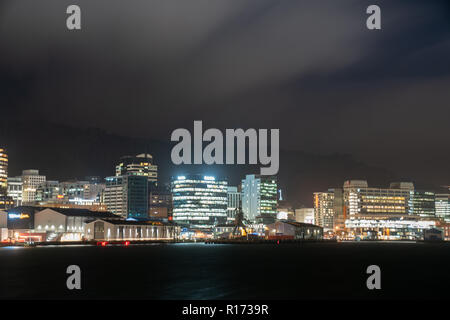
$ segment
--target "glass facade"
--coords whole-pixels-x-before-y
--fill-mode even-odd
[[[410,194],[409,206],[410,214],[414,215],[423,216],[435,216],[435,193],[427,191],[411,191]]]
[[[262,215],[267,216],[276,217],[277,213],[278,194],[277,191],[277,178],[272,176],[248,175],[242,182],[242,208],[245,219],[251,222],[255,222],[257,217]]]
[[[104,202],[108,210],[113,213],[121,216],[125,218],[142,219],[148,219],[148,181],[146,176],[136,176],[130,175],[128,176],[122,176],[106,177],[106,187],[104,193]]]
[[[227,212],[228,202],[227,198],[228,182],[224,179],[220,179],[212,176],[193,175],[173,177],[171,186],[173,201],[173,219],[176,223],[193,228],[210,228],[215,225],[225,223],[227,219]]]
[[[152,155],[148,154],[140,154],[135,156],[125,156],[120,159],[120,163],[116,167],[116,176],[123,176],[128,175],[143,176],[147,177],[149,182],[156,187],[157,181],[157,166],[153,164],[153,159]]]

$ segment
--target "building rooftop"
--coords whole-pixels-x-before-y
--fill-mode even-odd
[[[308,227],[323,228],[317,225],[305,223],[297,222],[295,221],[281,220],[276,221],[279,222],[289,224],[298,227]]]
[[[108,223],[115,225],[138,225],[157,226],[170,226],[174,225],[173,223],[158,221],[136,221],[120,219],[107,219],[101,218],[93,221],[101,220]]]
[[[20,206],[8,210],[8,212],[30,212],[37,213],[42,211],[46,209],[50,209],[54,211],[62,214],[68,216],[86,217],[101,218],[122,219],[121,217],[110,212],[97,211],[93,211],[88,209],[80,208],[60,208],[50,207],[28,206]]]

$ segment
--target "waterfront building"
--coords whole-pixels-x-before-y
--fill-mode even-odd
[[[148,181],[146,176],[132,175],[128,175],[124,176],[114,176],[106,178],[106,187],[105,187],[103,199],[108,211],[121,216],[124,218],[141,219],[147,219],[148,217],[149,200]]]
[[[8,210],[8,219],[7,224],[9,232],[9,237],[18,241],[79,241],[83,239],[86,223],[98,218],[117,219],[121,218],[109,212],[99,212],[83,209],[48,208],[35,206],[22,206]]]
[[[315,224],[315,218],[314,220],[315,212],[314,208],[302,208],[300,209],[296,209],[295,212],[295,221],[302,223]]]
[[[435,197],[435,212],[436,216],[443,219],[448,222],[450,222],[450,195],[448,194],[436,194]]]
[[[390,214],[407,215],[410,213],[409,203],[411,192],[414,192],[414,184],[407,182],[392,183],[390,188],[369,188],[367,181],[361,180],[349,180],[344,182],[344,194],[345,216],[349,218],[356,215]]]
[[[271,239],[275,239],[280,238],[285,239],[308,240],[318,240],[323,239],[323,228],[319,226],[315,225],[291,221],[277,221],[272,224],[267,225],[266,234],[266,238]]]
[[[173,220],[178,224],[192,228],[211,228],[215,225],[225,223],[227,219],[227,214],[228,200],[227,196],[228,184],[227,180],[212,176],[194,175],[186,175],[172,178],[172,183],[171,187],[173,202]]]
[[[134,221],[111,219],[105,219],[103,218],[87,223],[84,229],[84,237],[86,240],[109,241],[115,241],[126,240],[130,241],[145,240],[175,240],[179,232],[179,228],[174,223],[158,221]]]
[[[24,170],[22,173],[22,182],[23,186],[22,195],[22,204],[34,204],[36,197],[36,191],[38,186],[46,181],[46,176],[40,175],[39,170],[35,170],[31,169],[32,170]]]
[[[21,206],[22,204],[22,200],[23,186],[22,177],[18,176],[20,177],[8,177],[7,181],[8,181],[7,191],[7,195],[12,198],[14,202],[14,206]]]
[[[335,195],[331,189],[327,192],[314,192],[314,220],[316,224],[322,227],[326,231],[332,231],[334,228],[335,206]]]
[[[435,204],[435,193],[430,191],[420,191],[414,190],[416,191],[410,191],[409,204],[408,203],[409,209],[409,214],[413,215],[422,216],[427,216],[431,217],[436,215]]]
[[[424,230],[435,228],[437,224],[437,221],[424,217],[404,215],[389,214],[385,215],[378,215],[374,216],[364,215],[356,217],[352,217],[346,220],[346,228],[351,238],[358,238],[376,240],[418,240],[422,239]]]
[[[227,190],[228,207],[227,208],[227,221],[234,221],[237,213],[240,208],[242,208],[242,194],[238,189],[238,187],[234,186],[229,186]]]
[[[6,196],[7,194],[7,187],[8,167],[8,157],[7,153],[5,149],[0,147],[0,196]]]
[[[278,198],[277,193],[277,180],[275,176],[252,175],[247,175],[246,177],[242,182],[242,207],[244,218],[251,222],[255,222],[257,217],[262,215],[265,216],[271,216],[276,219]]]
[[[146,154],[139,154],[135,156],[125,156],[121,157],[120,162],[116,167],[116,176],[123,176],[130,175],[143,176],[147,177],[150,184],[151,188],[156,187],[157,183],[158,176],[157,172],[158,168],[153,162],[153,156],[145,153]]]
[[[391,183],[389,188],[372,188],[368,187],[367,181],[357,180],[353,180],[344,182],[344,199],[346,214],[345,228],[352,236],[373,239],[385,239],[389,240],[398,239],[405,239],[414,240],[423,238],[423,232],[436,226],[437,220],[434,216],[434,193],[425,191],[416,191],[413,184],[409,182],[401,182]]]

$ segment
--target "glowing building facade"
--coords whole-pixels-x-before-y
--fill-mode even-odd
[[[193,175],[173,177],[171,185],[173,206],[173,221],[180,225],[195,228],[211,228],[215,225],[225,223],[227,219],[227,215],[228,201],[227,197],[228,183],[226,180],[211,176]]]
[[[411,183],[393,183],[390,188],[369,188],[367,182],[363,180],[349,180],[344,183],[344,202],[346,217],[350,218],[351,217],[357,215],[390,214],[407,215],[410,213],[410,198],[411,192],[414,192],[414,185]]]
[[[134,156],[125,156],[120,159],[120,163],[116,167],[116,176],[134,175],[139,176],[145,176],[152,185],[156,186],[158,177],[157,172],[157,166],[153,164],[153,159],[152,155],[148,154],[141,154]]]
[[[276,218],[277,212],[278,195],[277,190],[277,178],[272,176],[252,175],[247,175],[245,179],[242,182],[242,207],[244,218],[251,222],[255,222],[258,216],[269,216]]]
[[[334,223],[335,209],[334,207],[335,195],[333,191],[329,190],[328,192],[318,192],[314,193],[314,219],[316,224],[324,228],[326,231],[334,229]]]
[[[24,170],[22,174],[22,182],[23,186],[22,195],[22,201],[24,205],[34,204],[36,197],[36,191],[39,185],[46,181],[46,176],[40,175],[38,170]]]
[[[7,187],[8,167],[8,156],[5,149],[1,148],[0,149],[0,196],[6,196],[7,192]]]
[[[436,194],[435,197],[435,208],[436,216],[440,218],[445,219],[445,221],[450,222],[450,195],[448,194]]]
[[[238,210],[242,207],[242,195],[238,188],[239,187],[229,186],[227,192],[228,201],[227,216],[227,220],[230,221],[234,221]]]
[[[22,201],[23,185],[22,179],[19,175],[19,177],[8,177],[8,180],[7,195],[12,198],[14,202],[14,206],[20,206],[22,205]]]
[[[429,217],[435,216],[436,212],[435,207],[435,193],[430,191],[411,191],[409,201],[409,214],[413,215],[422,216],[431,216]]]
[[[129,218],[141,220],[145,220],[148,219],[148,210],[149,206],[148,199],[148,182],[147,177],[143,176],[128,175],[126,176],[114,176],[105,178],[106,182],[103,199],[104,203],[109,211],[124,218]]]

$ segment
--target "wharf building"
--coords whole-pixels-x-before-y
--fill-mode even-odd
[[[127,240],[131,241],[144,240],[172,240],[176,239],[180,229],[174,223],[158,221],[137,221],[110,219],[98,219],[86,224],[84,236],[86,240],[109,241],[114,241]]]
[[[175,225],[171,223],[144,221],[129,221],[110,212],[100,212],[83,209],[48,208],[32,206],[23,206],[11,209],[7,211],[7,224],[9,239],[14,241],[23,242],[31,241],[36,242],[56,242],[95,240],[149,240],[174,239],[177,235],[179,231]]]
[[[218,177],[198,175],[186,175],[172,178],[171,186],[173,203],[173,221],[180,225],[190,228],[207,229],[211,229],[216,225],[225,223],[227,220],[228,196],[228,184],[227,180]]]

